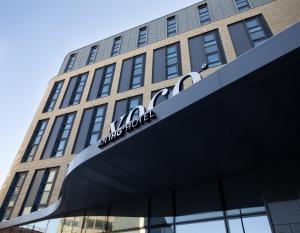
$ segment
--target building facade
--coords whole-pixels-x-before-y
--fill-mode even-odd
[[[107,166],[99,169],[108,169],[107,173],[97,177],[91,171],[96,168],[91,166],[84,172],[86,183],[78,182],[78,189],[68,193],[68,180],[65,178],[71,174],[72,161],[81,160],[84,153],[112,132],[111,122],[120,123],[120,118],[140,105],[148,106],[154,95],[164,88],[168,88],[168,93],[158,97],[155,105],[163,107],[175,96],[173,88],[181,77],[191,72],[200,73],[204,80],[208,79],[222,68],[267,44],[269,40],[286,30],[300,20],[300,1],[294,0],[206,0],[103,40],[73,51],[67,54],[57,76],[51,79],[10,171],[1,190],[0,232],[79,232],[127,232],[176,233],[191,232],[250,233],[254,232],[267,233],[275,232],[290,233],[300,232],[300,188],[298,167],[293,159],[260,164],[236,171],[223,172],[222,164],[216,165],[214,175],[209,176],[210,172],[201,175],[204,167],[192,178],[194,174],[187,165],[185,172],[175,169],[175,173],[184,177],[178,181],[170,173],[152,167],[147,175],[134,182],[129,173],[122,170],[123,163],[130,161],[138,168],[139,164],[129,155],[135,152],[135,143],[129,143],[118,151],[124,156],[115,161],[104,161]],[[175,147],[164,137],[152,144],[154,148]],[[173,163],[173,152],[164,159],[158,159],[156,163],[166,167]],[[63,205],[61,200],[64,196],[79,203],[78,207]],[[214,140],[214,135],[199,136],[196,132],[191,136],[203,141]],[[57,211],[51,216],[50,206],[64,206],[64,210]],[[105,186],[104,180],[115,184],[114,192]],[[137,192],[140,183],[147,183],[147,190]],[[162,180],[176,180],[168,183],[156,182],[157,175]],[[192,84],[187,80],[182,84],[187,91]],[[38,217],[38,212],[48,210],[48,216]],[[139,111],[133,111],[132,118],[139,117]],[[176,124],[170,127],[180,130],[181,126]],[[178,152],[184,157],[186,153],[178,148]],[[195,150],[199,147],[191,143],[190,147]],[[15,218],[18,224],[10,224]],[[144,148],[155,153],[153,148]],[[94,186],[88,186],[89,182],[93,182]],[[132,195],[128,195],[128,190],[132,190]],[[232,75],[239,71],[231,70]],[[235,167],[234,158],[231,164]],[[110,166],[115,168],[109,172]],[[237,148],[240,142],[236,141]]]

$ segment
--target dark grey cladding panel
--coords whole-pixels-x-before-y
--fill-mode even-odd
[[[68,106],[74,90],[76,83],[77,79],[77,75],[76,77],[72,77],[69,82],[68,85],[67,89],[62,102],[61,107],[62,108],[64,108]]]
[[[119,117],[126,113],[127,109],[127,99],[122,99],[124,100],[120,100],[116,102],[114,112],[113,120],[115,120],[119,119]]]
[[[251,6],[253,7],[257,7],[271,2],[275,0],[247,0],[249,1]]]
[[[76,140],[76,142],[73,151],[76,155],[77,154],[82,151],[85,147],[86,138],[88,133],[90,124],[93,114],[94,107],[89,109],[86,109],[83,114],[83,116],[80,125]]]
[[[244,53],[253,47],[244,24],[243,22],[239,22],[229,25],[228,27],[232,41],[237,57],[238,56]]]
[[[203,41],[203,37],[202,35],[198,35],[198,36],[193,37],[188,40],[189,45],[189,49],[191,65],[191,71],[199,72],[201,70],[201,66],[203,63],[207,63],[207,58],[205,54],[204,46]]]
[[[101,82],[103,76],[103,72],[104,68],[100,68],[95,71],[91,87],[88,98],[89,101],[92,100],[96,99],[97,97]]]
[[[118,92],[122,92],[126,91],[130,89],[130,84],[132,68],[133,58],[129,58],[131,59],[124,60],[122,64],[122,68],[120,78],[118,90]]]
[[[24,207],[32,207],[33,203],[34,205],[35,199],[37,194],[41,183],[45,172],[45,170],[37,170],[35,174],[29,189],[27,195]]]
[[[47,142],[45,147],[41,158],[44,159],[46,159],[50,157],[54,147],[56,139],[60,130],[61,126],[63,121],[64,115],[63,115],[56,117],[54,124],[52,127],[50,135],[48,138]]]
[[[153,56],[153,78],[152,76],[153,83],[159,82],[165,80],[166,78],[166,47],[164,47],[155,50]]]
[[[219,20],[230,16],[238,13],[236,7],[235,9],[234,0],[209,0],[207,1],[211,16],[213,21]]]
[[[227,62],[226,57],[223,46],[219,31],[220,30],[215,30],[216,36],[217,41],[220,55],[221,56],[221,60],[222,64],[225,64]]]

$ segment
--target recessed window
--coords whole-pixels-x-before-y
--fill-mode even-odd
[[[169,17],[167,20],[167,36],[170,37],[176,35],[177,31],[177,25],[175,16],[171,16],[173,17]]]
[[[99,89],[99,93],[98,93],[97,97],[104,97],[109,95],[110,93],[111,86],[112,82],[114,69],[114,65],[109,65],[104,68],[104,73],[102,81]]]
[[[235,2],[235,4],[239,12],[243,12],[248,10],[249,8],[250,10],[250,6],[248,0],[234,0]]]
[[[200,6],[199,5],[198,10],[200,22],[201,25],[203,25],[211,23],[211,19],[208,6],[209,5],[205,4]]]
[[[95,61],[96,56],[98,47],[96,44],[95,46],[93,46],[91,47],[90,51],[87,61],[87,63],[85,64],[89,65],[94,63]]]
[[[53,110],[54,108],[59,95],[64,82],[63,80],[61,81],[55,82],[55,83],[52,89],[49,97],[44,108],[43,112],[49,112]]]
[[[258,17],[253,17],[255,18],[252,18],[245,20],[246,28],[247,26],[248,33],[254,46],[254,47],[260,44],[265,41],[268,37],[263,28]]]
[[[23,156],[22,162],[28,162],[33,160],[39,145],[45,130],[48,122],[48,120],[42,120],[38,122],[38,123],[31,139],[30,140],[29,144],[27,147]]]
[[[142,86],[143,79],[144,75],[144,61],[145,55],[140,55],[133,58],[133,67],[132,71],[131,80],[130,88],[132,89],[137,88]]]
[[[143,27],[139,29],[138,42],[138,47],[140,47],[146,44],[147,42],[147,27],[145,27],[147,26]]]
[[[11,184],[4,200],[1,207],[0,212],[0,221],[9,219],[11,215],[13,209],[15,205],[22,188],[23,185],[27,174],[27,172],[19,172],[21,173],[16,173]]]
[[[216,36],[216,34],[213,30],[213,32],[205,33],[203,36],[205,53],[207,57],[208,67],[214,67],[222,64],[221,60],[221,56],[220,56],[218,44]]]
[[[58,157],[63,155],[65,151],[65,150],[69,137],[72,127],[75,117],[75,113],[69,113],[71,114],[66,114],[63,119],[63,121],[56,139],[55,144],[52,151],[51,156],[52,157]]]
[[[84,88],[87,78],[87,73],[80,75],[76,77],[76,82],[72,95],[70,99],[69,105],[75,105],[80,103],[81,97],[83,93]]]
[[[76,53],[74,53],[70,55],[68,62],[65,68],[65,72],[67,72],[71,71],[75,61]]]
[[[121,36],[114,38],[113,45],[111,53],[111,56],[114,56],[119,54],[120,53],[121,41]]]
[[[167,79],[170,79],[178,76],[179,72],[178,65],[178,57],[177,44],[175,44],[167,46],[166,52],[167,52],[166,57],[166,61],[167,69],[166,67],[167,73]]]
[[[103,106],[99,106],[93,109],[93,113],[86,141],[86,147],[97,142],[101,136],[102,132],[103,125],[105,116],[106,109],[106,105],[101,105]]]

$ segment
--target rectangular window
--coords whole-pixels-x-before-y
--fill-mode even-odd
[[[111,56],[114,56],[119,54],[121,45],[121,36],[114,38],[112,49],[111,54]]]
[[[138,42],[138,47],[140,47],[146,44],[147,42],[147,27],[145,27],[147,26],[143,27],[139,29]]]
[[[63,155],[65,151],[65,150],[69,137],[72,127],[75,117],[75,113],[71,113],[64,115],[63,121],[56,139],[51,155],[51,157],[58,157]]]
[[[28,145],[23,156],[22,162],[28,162],[33,160],[39,145],[45,130],[48,122],[48,119],[44,120],[39,121],[36,127]]]
[[[245,20],[245,22],[249,36],[252,42],[254,47],[255,47],[263,42],[268,38],[258,17],[253,17],[255,18],[252,18]]]
[[[48,168],[50,169],[46,169],[41,183],[36,198],[32,211],[39,210],[44,208],[47,207],[50,199],[51,193],[53,189],[57,173],[58,169],[59,168]]]
[[[248,10],[249,8],[250,10],[250,6],[248,0],[234,0],[235,2],[236,8],[237,8],[239,12],[243,12]]]
[[[208,6],[209,5],[205,4],[200,6],[199,5],[198,10],[200,22],[201,25],[203,25],[211,23],[211,19]]]
[[[132,89],[136,88],[141,87],[143,83],[144,73],[144,65],[145,55],[140,55],[133,58],[133,68],[131,77],[131,81],[130,88]]]
[[[272,36],[272,33],[267,24],[267,23],[262,15],[258,15],[244,20],[239,22],[234,23],[228,26],[228,28],[235,51],[237,56],[238,56],[255,47],[263,42]]]
[[[142,104],[142,95],[140,95],[136,96],[130,97],[126,99],[118,100],[115,105],[114,114],[113,120],[118,120],[120,116],[125,115],[123,114],[128,114],[131,110],[137,106]],[[137,116],[138,115],[137,112],[136,112],[133,117],[133,118]]]
[[[217,66],[222,64],[221,59],[221,57],[219,51],[219,47],[217,42],[216,33],[217,32],[213,31],[211,32],[210,32],[203,34],[204,45],[205,53],[207,57],[207,63],[209,68]]]
[[[154,50],[153,55],[153,67],[152,78],[153,83],[159,82],[162,81],[176,77],[181,75],[181,67],[180,48],[180,44],[178,41],[177,43],[169,45],[165,47],[159,48]]]
[[[65,72],[67,72],[71,71],[75,61],[76,55],[76,53],[74,53],[70,55],[68,62],[65,68]]]
[[[53,190],[58,171],[59,170],[56,166],[55,168],[51,168],[36,170],[27,192],[26,195],[23,205],[19,214],[19,215],[23,215],[28,214],[34,211],[42,209],[48,206],[51,194]]]
[[[115,67],[115,63],[107,66],[96,69],[94,75],[91,87],[89,93],[88,100],[94,100],[101,97],[105,97],[110,95],[111,88],[114,74]]]
[[[20,192],[24,183],[27,173],[28,172],[19,172],[21,173],[16,173],[10,186],[2,205],[0,211],[0,221],[9,219],[11,215],[13,209],[18,198]]]
[[[167,20],[167,36],[170,37],[176,35],[177,31],[177,28],[176,17],[174,16],[170,17]]]
[[[110,94],[110,93],[112,82],[114,70],[115,65],[109,65],[104,68],[103,78],[102,78],[99,90],[97,97],[97,98],[102,97],[109,96]]]
[[[167,46],[166,53],[166,63],[167,79],[170,79],[179,76],[178,58],[178,48],[177,44],[175,44]]]
[[[93,113],[89,128],[88,134],[86,140],[86,147],[97,142],[100,139],[102,132],[104,120],[105,119],[106,105],[102,105],[104,106],[99,106],[93,109]]]
[[[53,110],[55,106],[57,100],[63,85],[64,80],[60,80],[62,81],[55,82],[45,106],[43,112],[49,112]]]
[[[81,97],[83,93],[84,88],[87,78],[87,73],[83,74],[82,74],[76,77],[76,82],[72,95],[70,99],[69,105],[75,105],[80,103]]]
[[[96,44],[95,46],[93,46],[91,47],[89,55],[87,61],[86,65],[89,65],[94,63],[95,61],[96,56],[98,47]]]

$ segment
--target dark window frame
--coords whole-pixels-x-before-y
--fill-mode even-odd
[[[178,29],[177,20],[176,15],[174,15],[167,18],[167,37],[171,37],[177,35]],[[169,22],[173,21],[174,19],[174,23],[170,24]],[[173,29],[173,28],[175,24],[175,29]]]
[[[251,9],[252,7],[249,1],[250,0],[233,0],[234,2],[234,4],[238,12],[241,13]],[[242,3],[246,3],[246,5],[242,6],[237,6]]]
[[[76,78],[76,83],[69,101],[68,106],[72,106],[75,105],[80,104],[83,93],[85,88],[86,82],[88,78],[88,72],[81,74],[71,78]],[[79,97],[78,103],[73,103],[75,102],[75,98],[77,94],[80,94],[80,99]],[[84,82],[83,84],[82,90],[78,92],[79,87],[82,82],[83,82]],[[85,80],[83,81],[82,80],[82,78],[85,78]]]
[[[120,54],[122,41],[122,37],[121,35],[116,37],[113,40],[113,42],[110,56],[112,56],[110,57],[116,56]],[[119,51],[114,51],[116,49]],[[118,42],[119,44],[119,45],[117,44]]]
[[[133,59],[132,64],[130,79],[129,91],[130,90],[135,89],[141,87],[143,87],[144,83],[145,75],[146,56],[146,53],[142,53],[144,54],[137,55],[132,58]],[[134,77],[137,77],[134,74],[135,66],[135,62],[138,57],[142,57],[143,61],[142,64],[142,71],[141,75],[140,86],[136,87],[133,87],[133,83]]]
[[[22,158],[21,162],[28,162],[33,161],[40,144],[40,143],[42,139],[48,124],[49,120],[49,118],[45,119],[39,120],[33,133],[27,146]],[[33,156],[30,156],[31,151],[33,146],[35,146],[37,147],[35,151]],[[46,122],[45,128],[42,131],[41,135],[37,135],[41,132],[41,127],[44,121],[45,122]],[[40,137],[38,144],[34,144],[38,136]],[[33,158],[30,160],[27,159],[31,157]]]
[[[115,63],[108,65],[104,67],[103,66],[103,71],[101,80],[97,94],[97,98],[102,98],[106,97],[110,95],[112,85],[115,71]],[[107,78],[106,75],[107,75],[107,71],[108,67],[109,67],[111,66],[113,70],[111,74],[111,82],[109,83],[109,87],[107,95],[103,96],[102,97],[103,88],[105,84],[106,83],[104,83]]]
[[[181,56],[180,42],[176,42],[165,46],[165,57],[166,63],[165,76],[165,80],[169,80],[180,76],[182,75],[182,71]],[[168,48],[173,47],[171,46],[176,46],[176,54],[177,60],[176,64],[177,68],[177,75],[172,77],[169,77],[172,75],[168,75],[168,67],[173,66],[174,66],[174,64],[168,65]]]
[[[201,26],[206,25],[212,23],[212,18],[208,4],[209,3],[206,3],[199,5],[197,8],[199,20]],[[207,15],[201,15],[201,14],[200,10],[205,8],[206,8],[207,8],[207,13],[205,13],[209,15],[209,19],[204,20],[200,19],[204,17]]]
[[[60,81],[55,82],[53,86],[49,96],[43,110],[43,113],[48,112],[52,112],[55,107],[56,103],[62,89],[64,82],[64,80],[60,80]],[[52,101],[53,102],[54,102],[53,106],[51,108],[50,108]],[[54,98],[56,94],[58,95],[56,96],[58,97]],[[59,91],[58,92],[58,93],[55,92]],[[49,107],[50,109],[49,111]]]
[[[90,65],[95,63],[93,62],[95,62],[98,50],[99,45],[98,47],[98,45],[95,45],[91,47],[90,50],[89,55],[87,59],[86,65]]]
[[[141,47],[147,44],[148,40],[148,26],[144,26],[140,28],[139,27],[138,36],[138,40],[137,47]],[[140,34],[145,31],[145,38],[142,37],[144,36]]]
[[[10,219],[12,213],[15,207],[17,201],[19,197],[21,191],[23,187],[28,174],[28,171],[24,171],[20,172],[16,172],[9,187],[7,192],[1,205],[0,214],[0,221],[4,220],[5,214],[6,211],[9,206],[9,202],[10,202],[13,195],[15,189],[18,189],[18,192],[13,205],[10,210],[9,216],[5,219]],[[19,182],[21,174],[22,175],[24,175],[22,182],[23,183],[19,186],[17,186]]]
[[[55,158],[64,156],[64,155],[68,142],[76,116],[76,112],[72,112],[64,115],[63,120],[63,121],[60,127],[59,132],[55,140],[55,143],[52,150],[49,158]],[[62,140],[64,140],[66,141],[61,155],[57,155],[59,145]],[[69,129],[65,129],[66,125],[69,124],[69,123],[67,123],[69,116],[70,116],[73,115],[73,119],[71,123],[70,123],[70,127]],[[69,131],[66,138],[62,138],[63,134],[65,130],[67,130]]]
[[[64,70],[64,73],[69,72],[71,71],[74,65],[76,59],[77,53],[75,52],[76,53],[72,53],[69,57],[68,61]]]

